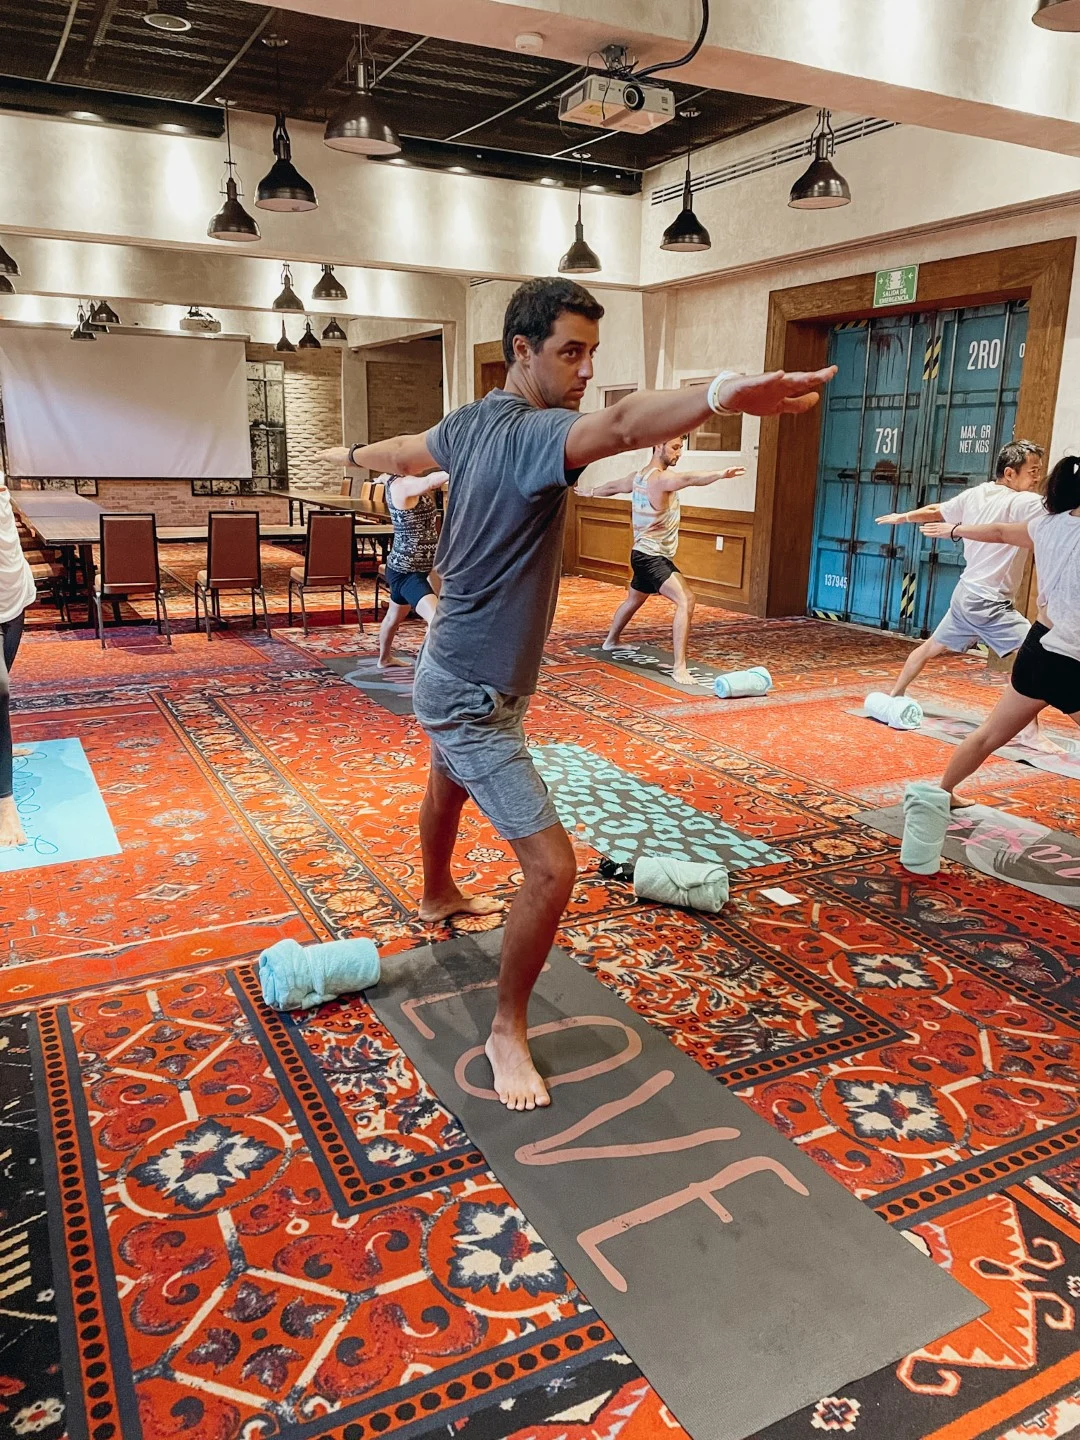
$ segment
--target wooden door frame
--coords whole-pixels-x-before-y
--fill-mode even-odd
[[[1056,403],[1076,240],[1067,238],[920,264],[916,305],[873,309],[874,272],[770,292],[764,367],[766,371],[815,369],[826,363],[829,328],[841,321],[1028,299],[1030,316],[1014,433],[1048,447]],[[764,418],[761,422],[750,590],[750,612],[767,617],[805,613],[812,546],[822,410],[819,406],[806,415]]]
[[[477,399],[480,395],[482,380],[482,368],[484,364],[495,362],[505,362],[501,340],[474,344],[473,399]]]

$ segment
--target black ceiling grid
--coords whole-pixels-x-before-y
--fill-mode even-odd
[[[190,30],[170,34],[145,25],[146,0],[73,0],[33,0],[4,0],[0,7],[0,107],[63,114],[93,107],[108,120],[151,128],[183,120],[183,109],[210,88],[198,110],[189,111],[193,133],[215,133],[215,118],[206,112],[220,93],[242,108],[271,115],[279,107],[274,51],[251,36],[258,27],[289,42],[280,52],[281,94],[289,118],[322,122],[348,91],[347,68],[356,28],[341,21],[254,6],[239,0],[186,0]],[[393,66],[378,86],[390,120],[403,140],[403,159],[428,168],[458,167],[474,173],[530,181],[548,178],[568,186],[576,183],[575,147],[590,153],[584,180],[616,193],[638,193],[643,170],[679,156],[686,148],[686,126],[678,120],[640,137],[559,124],[558,95],[581,73],[579,67],[545,57],[474,47],[371,26],[365,36],[379,74]],[[681,105],[692,97],[700,113],[694,124],[694,148],[738,135],[801,108],[784,102],[696,88],[665,77]],[[52,85],[45,81],[55,62]]]

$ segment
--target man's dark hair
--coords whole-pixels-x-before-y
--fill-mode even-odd
[[[1024,440],[1015,440],[1003,446],[998,453],[995,470],[996,478],[1002,479],[1006,469],[1021,470],[1031,455],[1035,455],[1041,458],[1045,454],[1043,446]]]
[[[573,280],[557,277],[543,277],[524,282],[512,296],[505,312],[502,343],[504,357],[508,367],[514,363],[513,339],[519,335],[526,339],[534,353],[551,334],[558,316],[565,312],[581,315],[589,320],[598,321],[604,316],[604,309],[588,290]]]
[[[1066,455],[1052,469],[1047,481],[1045,503],[1047,510],[1054,515],[1080,508],[1080,457],[1073,455]]]

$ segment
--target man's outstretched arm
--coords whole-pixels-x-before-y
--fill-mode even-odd
[[[737,466],[713,472],[696,472],[681,474],[672,472],[653,478],[649,484],[655,484],[661,492],[671,493],[688,488],[704,487],[716,482],[735,478],[745,474],[745,467]]]
[[[609,408],[585,414],[569,430],[565,444],[565,459],[568,470],[580,469],[597,460],[629,450],[654,447],[676,435],[685,434],[699,427],[715,412],[708,398],[714,386],[696,386],[676,391],[642,391],[631,394]],[[813,408],[819,401],[818,389],[835,375],[836,366],[814,372],[774,372],[752,377],[728,375],[715,388],[715,401],[719,410],[757,415],[798,414]]]
[[[318,458],[339,466],[361,468],[398,475],[420,476],[438,467],[427,446],[427,433],[396,436],[395,437],[363,446],[330,448],[319,453]]]
[[[608,497],[632,492],[635,476],[634,472],[630,474],[603,482],[590,490],[589,497]]]

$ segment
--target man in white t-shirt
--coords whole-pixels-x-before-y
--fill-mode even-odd
[[[928,661],[947,653],[963,653],[980,641],[1001,658],[1015,652],[1023,644],[1032,623],[1015,607],[1014,600],[1024,573],[1028,552],[1018,547],[964,540],[965,567],[953,593],[948,611],[931,636],[911,652],[890,694],[902,697]],[[1026,523],[1044,511],[1040,493],[1044,448],[1029,441],[1018,440],[1003,446],[997,457],[994,480],[973,487],[935,505],[878,517],[877,524],[944,523],[952,527],[991,524]]]

